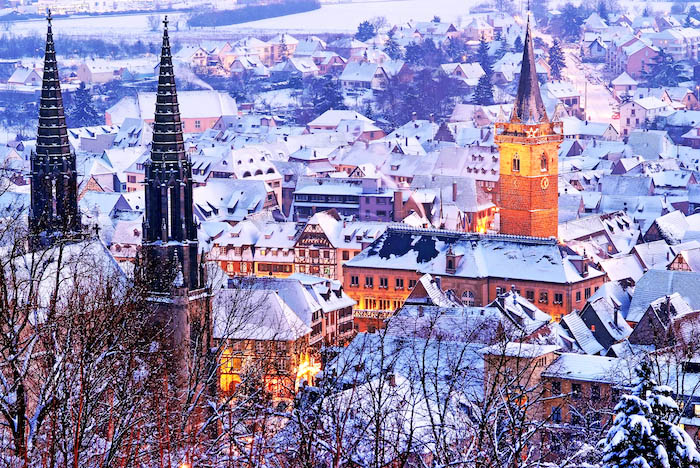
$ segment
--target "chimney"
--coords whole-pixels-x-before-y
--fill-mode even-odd
[[[417,112],[413,111],[415,112],[412,112],[411,119],[412,121],[416,121],[417,119]]]
[[[431,123],[435,123],[435,116],[432,112],[429,117]]]
[[[453,202],[456,202],[457,200],[457,193],[458,195],[457,187],[457,183],[455,179],[452,184],[452,196]]]
[[[403,218],[403,190],[395,190],[393,197],[393,221],[400,222]]]

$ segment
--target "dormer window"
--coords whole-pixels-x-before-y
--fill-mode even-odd
[[[541,165],[541,171],[543,171],[543,172],[548,170],[548,163],[546,154],[543,152],[540,159]]]
[[[512,171],[517,172],[521,171],[520,170],[520,159],[518,153],[516,153],[513,158],[512,163]]]

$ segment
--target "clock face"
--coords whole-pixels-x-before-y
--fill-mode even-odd
[[[549,182],[548,177],[544,177],[541,179],[541,183],[540,183],[542,190],[546,190],[549,186]]]

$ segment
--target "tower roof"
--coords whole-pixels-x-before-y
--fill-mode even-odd
[[[52,31],[52,18],[49,10],[47,18],[48,24],[45,51],[43,78],[39,107],[39,114],[36,149],[36,153],[41,156],[47,156],[53,159],[57,159],[71,157],[71,151],[68,138],[56,56]]]
[[[168,21],[166,16],[164,22],[164,29],[157,94],[153,130],[153,141],[151,159],[152,163],[167,162],[174,162],[186,160],[181,119],[177,95],[172,57],[168,31]]]
[[[536,123],[547,122],[548,119],[541,95],[537,75],[532,35],[531,31],[529,18],[528,18],[520,76],[518,89],[511,117],[511,122]]]

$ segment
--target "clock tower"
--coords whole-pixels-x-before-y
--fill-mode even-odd
[[[539,237],[557,237],[558,227],[558,151],[563,138],[563,123],[549,120],[542,100],[537,77],[531,29],[528,19],[518,90],[510,120],[506,122],[497,122],[495,140],[500,152],[500,175],[498,205],[500,209],[500,233],[505,234]]]

